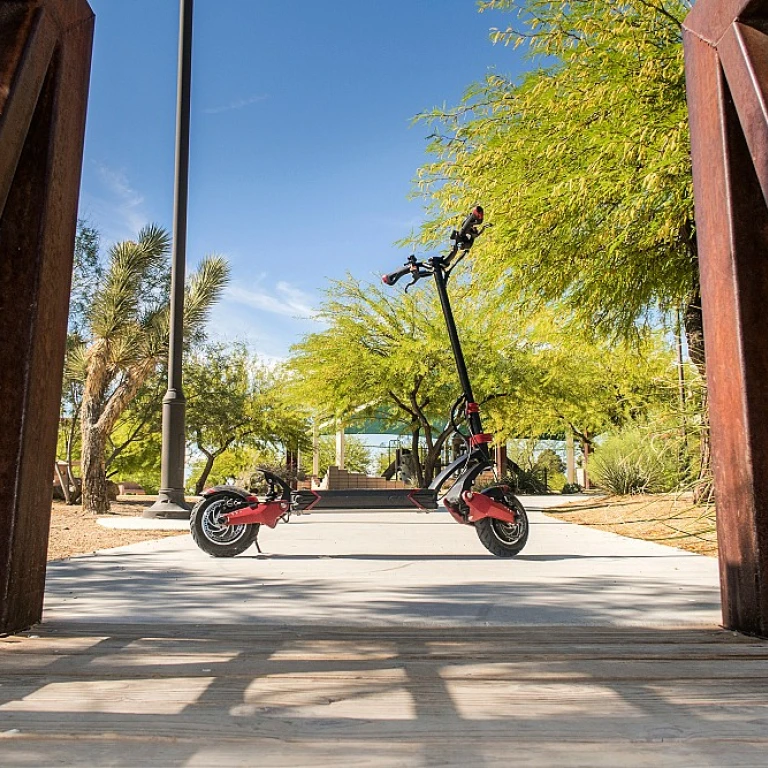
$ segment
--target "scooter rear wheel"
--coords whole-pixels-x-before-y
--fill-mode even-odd
[[[510,523],[489,517],[483,518],[475,523],[475,529],[481,542],[489,552],[499,557],[514,557],[524,548],[527,542],[529,530],[528,518],[523,506],[513,494],[501,488],[490,488],[482,492],[515,512],[517,519],[517,523]]]
[[[204,498],[194,506],[190,519],[190,529],[193,540],[204,552],[214,557],[234,557],[249,548],[257,538],[259,528],[258,524],[227,525],[224,520],[224,515],[235,510],[240,499],[237,495],[223,492],[213,494]]]

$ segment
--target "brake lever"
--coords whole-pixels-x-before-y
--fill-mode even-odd
[[[411,272],[413,276],[411,282],[406,285],[405,290],[407,294],[409,288],[416,284],[419,280],[425,277],[431,276],[432,272],[423,271],[419,269],[416,269]]]

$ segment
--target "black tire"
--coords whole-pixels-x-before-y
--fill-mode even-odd
[[[190,530],[193,539],[200,549],[214,557],[233,557],[243,552],[251,546],[257,537],[260,525],[250,524],[227,526],[220,521],[223,515],[236,509],[240,500],[238,495],[221,491],[206,497],[196,504],[192,511],[190,519]]]
[[[482,492],[488,496],[515,511],[518,517],[518,522],[513,524],[489,517],[481,519],[475,523],[476,532],[481,542],[489,552],[498,557],[514,557],[525,547],[528,538],[529,526],[527,515],[523,506],[520,502],[512,493],[501,488],[489,488]]]

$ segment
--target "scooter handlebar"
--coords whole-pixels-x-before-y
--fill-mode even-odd
[[[462,240],[466,239],[477,225],[482,223],[484,218],[484,208],[477,204],[466,218],[459,231],[459,239]]]
[[[479,233],[476,227],[484,221],[484,208],[478,204],[472,210],[463,223],[460,230],[453,232],[451,239],[455,240],[456,244],[447,263],[451,261],[459,249],[463,251],[469,250]],[[389,286],[393,286],[403,277],[409,274],[413,275],[415,281],[432,273],[429,271],[423,272],[421,268],[423,264],[417,261],[413,254],[409,259],[409,263],[401,269],[382,276],[383,283]]]
[[[410,265],[391,273],[382,276],[382,280],[386,285],[390,286],[394,286],[400,279],[406,275],[411,273],[411,267]]]

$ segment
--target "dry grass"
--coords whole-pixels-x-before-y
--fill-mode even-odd
[[[98,518],[90,514],[85,514],[79,506],[69,506],[61,502],[53,502],[48,554],[48,561],[65,559],[76,555],[89,554],[97,550],[121,546],[153,539],[158,539],[176,535],[184,535],[184,531],[117,530],[103,527],[98,524]],[[112,502],[112,514],[139,516],[151,502],[121,501]]]
[[[576,523],[630,537],[666,545],[709,556],[717,556],[717,545],[715,529],[715,506],[695,506],[691,494],[659,494],[654,495],[599,497],[546,511],[551,515],[565,521]]]

